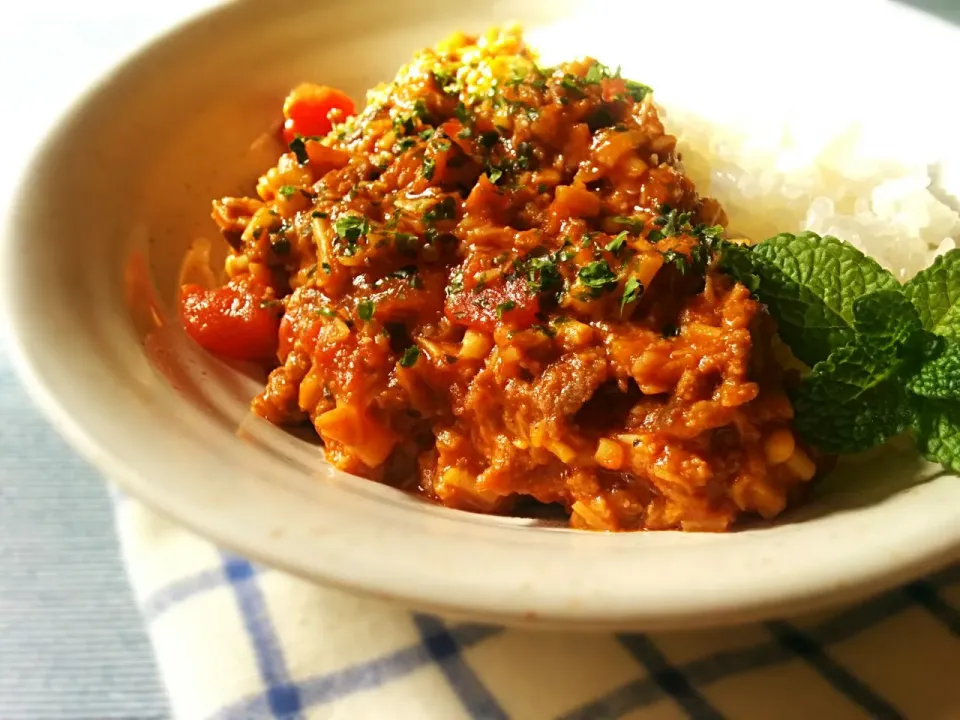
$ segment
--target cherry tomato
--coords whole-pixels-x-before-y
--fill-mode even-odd
[[[264,302],[262,288],[231,283],[224,287],[208,290],[195,285],[185,285],[181,290],[180,303],[181,315],[186,331],[198,344],[211,353],[236,360],[264,362],[276,359],[280,321],[279,309]]]
[[[333,122],[330,117],[332,111],[337,110],[341,112],[335,120],[341,121],[356,114],[355,104],[343,91],[325,86],[303,83],[292,90],[284,102],[283,109],[285,120],[283,131],[284,139],[288,144],[298,136],[323,136],[330,132]]]
[[[491,331],[500,323],[521,327],[527,327],[536,323],[539,304],[537,297],[529,292],[524,279],[514,278],[504,284],[493,286],[486,286],[479,289],[465,289],[458,293],[448,296],[445,307],[445,314],[454,323],[485,330]]]

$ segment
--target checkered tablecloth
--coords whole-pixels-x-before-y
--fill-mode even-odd
[[[133,583],[177,717],[195,719],[310,718],[448,720],[459,718],[562,718],[590,720],[609,718],[960,718],[960,565],[854,607],[820,615],[714,631],[661,634],[618,634],[540,633],[443,620],[316,586],[221,551],[131,501],[118,503],[119,533]]]

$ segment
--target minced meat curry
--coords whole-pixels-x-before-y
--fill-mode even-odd
[[[811,452],[797,441],[791,425],[793,413],[771,345],[775,324],[746,288],[714,268],[712,246],[724,234],[725,214],[716,201],[699,196],[683,170],[674,137],[665,132],[648,88],[591,59],[542,68],[515,28],[475,36],[459,34],[419,54],[388,84],[370,92],[365,110],[356,115],[350,98],[331,88],[302,84],[286,99],[282,132],[289,149],[260,180],[254,198],[225,198],[214,203],[214,217],[232,251],[227,263],[228,284],[214,290],[185,285],[180,304],[187,330],[202,346],[223,356],[275,365],[264,390],[253,402],[253,412],[279,425],[310,422],[323,440],[327,459],[342,470],[408,489],[449,507],[503,514],[529,499],[563,508],[573,527],[607,530],[668,529],[723,531],[742,513],[774,517],[817,471]]]

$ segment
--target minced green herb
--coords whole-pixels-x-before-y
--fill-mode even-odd
[[[599,260],[590,263],[581,268],[578,273],[578,278],[583,285],[600,292],[610,291],[617,283],[617,276],[605,261]]]
[[[631,277],[625,283],[620,305],[620,313],[622,314],[625,306],[640,299],[644,291],[644,287],[638,279]]]
[[[375,303],[371,301],[367,300],[359,303],[357,307],[357,311],[359,318],[365,321],[370,321],[373,317],[375,309]]]
[[[400,367],[409,368],[414,366],[420,356],[420,349],[415,344],[405,349],[399,361]]]
[[[370,228],[368,220],[364,216],[351,215],[348,214],[339,216],[335,222],[334,227],[335,232],[338,237],[352,243],[357,241],[370,232]]]
[[[435,174],[436,163],[434,159],[429,157],[425,157],[422,164],[422,173],[424,178],[431,180]]]
[[[497,305],[496,310],[497,318],[502,320],[504,313],[510,312],[516,308],[516,303],[511,300],[507,300]]]
[[[424,219],[431,222],[439,220],[455,219],[457,214],[456,209],[456,202],[454,198],[448,195],[441,200],[431,206],[424,214]]]
[[[306,150],[305,139],[300,136],[296,136],[289,144],[289,149],[294,153],[298,163],[301,165],[307,164],[309,160],[309,157]]]
[[[624,247],[628,235],[628,231],[622,231],[607,244],[605,248],[608,252],[617,253]]]

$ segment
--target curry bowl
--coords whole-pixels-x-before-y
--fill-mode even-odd
[[[686,168],[704,194],[720,197],[734,228],[746,235],[767,234],[766,207],[794,223],[780,231],[860,232],[835,217],[866,217],[866,205],[803,206],[792,186],[786,190],[774,170],[813,184],[804,169],[820,151],[833,153],[816,175],[854,193],[875,172],[888,179],[861,200],[895,225],[908,214],[918,233],[891,242],[886,265],[909,264],[929,234],[960,237],[953,215],[960,195],[960,144],[951,125],[950,99],[923,78],[960,62],[960,30],[909,9],[871,4],[868,38],[859,4],[842,9],[822,3],[759,15],[744,2],[713,9],[694,3],[660,4],[525,1],[458,6],[431,0],[404,6],[368,2],[282,2],[222,6],[185,23],[128,58],[68,110],[34,157],[14,198],[3,240],[0,286],[15,365],[39,405],[70,443],[127,493],[222,546],[305,578],[441,614],[534,627],[662,629],[711,626],[782,616],[864,597],[960,559],[960,478],[896,443],[843,461],[809,487],[806,498],[773,519],[740,521],[727,532],[589,532],[532,514],[484,514],[449,508],[338,469],[326,461],[312,433],[289,432],[249,413],[250,403],[266,382],[261,368],[208,354],[185,332],[178,310],[180,285],[222,265],[227,251],[210,220],[211,199],[252,194],[254,180],[276,162],[279,109],[288,90],[304,80],[340,88],[358,100],[421,49],[458,30],[475,32],[516,20],[549,62],[590,56],[653,88],[667,129],[678,136]],[[781,52],[765,39],[801,43],[815,34],[824,46],[843,42],[843,55]],[[732,129],[758,180],[749,187],[738,181],[727,138]],[[738,42],[720,42],[714,31],[746,16]],[[665,28],[684,26],[683,44]],[[900,50],[894,59],[884,52],[893,38]],[[843,154],[856,145],[856,166]]]

